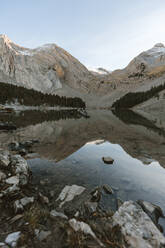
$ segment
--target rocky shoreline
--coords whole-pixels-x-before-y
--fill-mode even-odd
[[[23,144],[14,143],[9,145],[10,151],[0,150],[0,208],[1,212],[0,219],[0,248],[15,247],[117,247],[147,247],[165,247],[165,238],[162,233],[162,228],[158,223],[159,217],[164,217],[161,209],[157,206],[143,200],[136,202],[130,201],[122,202],[119,198],[117,201],[117,210],[106,210],[102,208],[100,203],[103,194],[111,195],[113,200],[114,189],[107,185],[103,185],[96,188],[91,192],[87,188],[76,185],[66,185],[57,198],[52,190],[46,195],[32,183],[32,174],[26,160],[22,156],[27,154],[36,141],[28,141]]]

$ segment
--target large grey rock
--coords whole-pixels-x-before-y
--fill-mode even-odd
[[[154,248],[165,247],[165,238],[160,232],[149,217],[148,216],[142,209],[140,206],[132,201],[126,201],[113,216],[113,225],[119,225],[121,228],[122,233],[127,244],[126,248],[127,247],[136,248]]]

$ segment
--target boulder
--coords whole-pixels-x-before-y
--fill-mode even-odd
[[[113,226],[115,226],[120,225],[122,234],[127,244],[126,248],[127,247],[136,248],[151,248],[155,247],[159,248],[165,247],[165,237],[163,236],[155,225],[149,217],[138,204],[133,202],[134,201],[127,201],[123,203],[123,204],[113,216]]]

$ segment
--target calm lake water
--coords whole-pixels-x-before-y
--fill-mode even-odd
[[[89,111],[90,118],[85,118],[74,112],[62,112],[52,111],[48,112],[30,111],[9,115],[1,115],[1,120],[5,121],[9,121],[17,126],[17,130],[10,132],[0,132],[1,147],[5,147],[14,140],[19,141],[36,139],[40,141],[33,149],[35,153],[28,161],[33,173],[33,181],[39,187],[44,187],[45,192],[54,191],[57,196],[64,186],[75,184],[83,186],[89,189],[106,184],[110,185],[114,190],[114,205],[111,207],[115,209],[115,199],[119,198],[123,200],[136,200],[140,199],[149,201],[160,206],[165,214],[165,151],[165,133],[163,123],[158,119],[150,119],[144,115],[140,115],[131,111],[118,112],[102,111]],[[114,160],[113,166],[105,164],[102,160],[103,156],[111,156]],[[103,199],[103,207],[107,208],[109,201],[107,194]]]

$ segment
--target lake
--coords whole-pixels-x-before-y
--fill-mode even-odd
[[[9,122],[16,125],[17,129],[13,131],[0,131],[0,135],[1,147],[6,148],[10,142],[15,141],[19,142],[34,139],[40,142],[33,147],[33,153],[27,157],[28,163],[31,168],[33,175],[33,183],[39,188],[43,188],[45,192],[49,192],[54,191],[54,195],[58,195],[65,185],[70,185],[75,184],[83,186],[91,190],[96,187],[105,184],[110,185],[114,191],[111,207],[115,210],[116,206],[116,199],[119,198],[124,201],[127,200],[136,200],[140,199],[149,201],[160,206],[165,214],[165,155],[164,151],[165,147],[165,138],[164,123],[158,119],[153,119],[148,116],[133,112],[129,110],[120,112],[103,110],[101,111],[94,110],[88,112],[90,118],[85,118],[75,111],[66,111],[51,111],[47,112],[33,111],[27,111],[8,114],[0,114],[1,121],[5,122]],[[109,199],[111,196],[103,195],[101,204],[103,208],[109,208]],[[114,159],[114,163],[110,165],[104,163],[102,157],[110,156]],[[160,220],[160,221],[165,228],[164,220]]]

